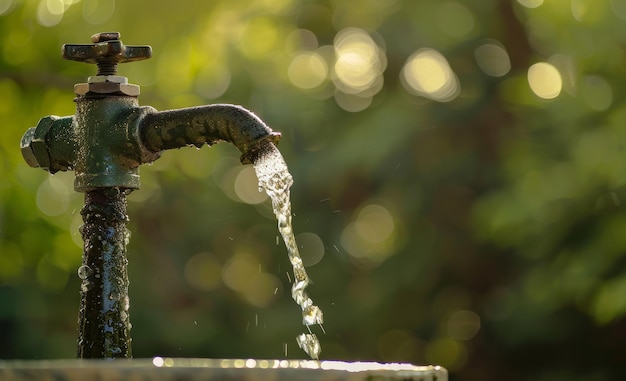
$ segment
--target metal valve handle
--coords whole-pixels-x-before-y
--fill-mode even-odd
[[[117,64],[122,63],[136,61],[151,58],[152,54],[152,50],[150,46],[126,46],[119,40],[120,36],[120,32],[104,32],[95,34],[91,38],[92,44],[65,44],[62,48],[62,56],[64,59],[88,63],[96,64],[98,68],[97,76],[117,75]]]

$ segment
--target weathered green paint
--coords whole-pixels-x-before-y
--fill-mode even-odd
[[[140,185],[138,170],[139,165],[146,161],[154,161],[158,155],[147,158],[137,136],[138,120],[144,115],[154,110],[150,107],[138,107],[137,98],[126,96],[85,96],[76,98],[77,108],[75,119],[75,134],[78,146],[74,168],[76,173],[75,190],[82,191],[105,187],[114,187],[138,189]]]
[[[74,121],[74,116],[63,117],[53,116],[46,116],[39,121],[36,127],[28,129],[22,138],[21,143],[21,149],[24,158],[30,166],[43,168],[51,173],[71,169],[76,158],[76,142],[73,125]],[[54,147],[52,150],[48,147]]]

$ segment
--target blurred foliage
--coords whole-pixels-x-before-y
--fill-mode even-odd
[[[120,66],[120,72],[142,88],[140,104],[166,109],[213,103],[235,103],[250,108],[284,136],[280,147],[294,177],[292,192],[295,229],[313,281],[309,293],[326,314],[325,334],[319,333],[323,359],[430,362],[445,366],[456,380],[615,380],[624,376],[626,321],[626,162],[623,147],[626,136],[626,3],[620,0],[250,0],[228,1],[0,0],[0,118],[8,125],[0,136],[0,347],[1,358],[67,358],[75,355],[81,241],[78,232],[82,195],[73,191],[73,173],[50,174],[27,167],[19,152],[19,137],[45,115],[73,115],[72,86],[95,72],[93,67],[60,59],[62,43],[87,43],[94,32],[118,30],[126,44],[152,45],[153,59]],[[293,339],[301,331],[300,312],[289,296],[289,263],[267,201],[259,197],[250,168],[241,166],[233,146],[167,151],[156,164],[141,169],[142,187],[129,198],[131,306],[134,356],[304,358]]]

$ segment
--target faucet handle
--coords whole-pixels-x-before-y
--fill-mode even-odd
[[[147,59],[152,56],[152,50],[150,46],[125,46],[120,39],[120,32],[103,32],[95,34],[91,37],[92,44],[64,44],[62,50],[62,56],[64,59],[88,63],[93,63],[97,65],[98,69],[97,76],[117,75],[117,64]]]

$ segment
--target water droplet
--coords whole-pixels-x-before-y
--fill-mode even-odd
[[[80,279],[85,280],[90,276],[93,274],[93,270],[88,266],[87,265],[83,265],[79,267],[77,272]]]
[[[293,284],[292,289],[292,297],[297,304],[301,306],[303,305],[307,298],[306,294],[304,290],[306,286],[306,282],[300,281],[302,282],[297,282]]]
[[[323,314],[321,310],[318,306],[310,305],[312,306],[306,307],[303,311],[303,325],[309,326],[315,324],[323,324]]]
[[[127,229],[124,229],[124,235],[123,233],[124,239],[124,245],[128,246],[127,245],[129,244],[131,236],[131,232]]]
[[[304,334],[304,333],[295,338],[300,348],[304,350],[311,358],[315,359],[319,359],[319,353],[321,352],[321,348],[318,340],[315,334]]]

